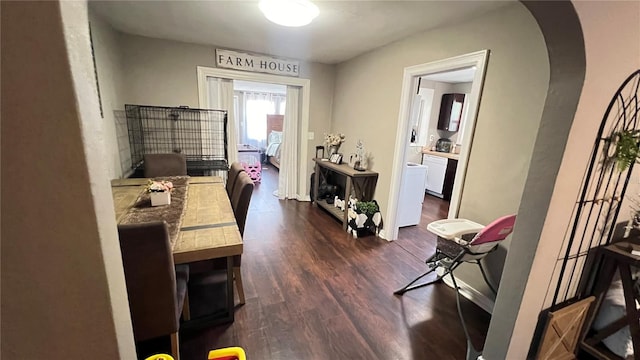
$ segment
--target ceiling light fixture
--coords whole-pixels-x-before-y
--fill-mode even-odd
[[[259,3],[259,7],[267,19],[279,25],[291,27],[298,27],[308,25],[319,13],[319,8],[309,0],[261,0]]]

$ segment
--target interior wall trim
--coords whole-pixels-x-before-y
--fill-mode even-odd
[[[403,73],[403,82],[401,95],[392,169],[390,189],[386,214],[385,226],[387,230],[386,237],[388,241],[397,240],[399,228],[397,224],[398,202],[400,195],[400,189],[405,161],[405,150],[408,145],[409,121],[412,98],[418,77],[430,74],[455,70],[472,66],[476,67],[469,99],[468,123],[465,127],[462,148],[459,157],[449,209],[448,218],[455,218],[458,214],[466,174],[466,170],[472,143],[486,71],[490,50],[483,50],[422,64],[406,67]]]
[[[211,77],[268,83],[300,87],[301,91],[300,127],[298,135],[299,157],[297,169],[299,173],[297,192],[297,199],[304,199],[308,198],[309,190],[307,187],[307,179],[308,137],[309,123],[310,83],[309,79],[248,72],[233,70],[197,66],[197,79],[199,106],[202,108],[207,108],[208,101],[207,94],[207,77]]]
[[[493,314],[495,302],[490,298],[470,285],[466,283],[459,278],[455,278],[458,285],[460,294],[477,305],[488,313]],[[450,276],[446,276],[443,280],[445,284],[455,290],[455,288]]]

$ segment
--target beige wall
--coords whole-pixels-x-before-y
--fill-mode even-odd
[[[100,122],[93,67],[91,57],[86,4],[82,2],[2,2],[2,110],[2,210],[2,321],[1,358],[6,359],[134,359],[135,351],[113,209],[102,143],[103,128]]]
[[[207,46],[121,34],[121,47],[123,54],[123,74],[125,83],[124,102],[134,104],[172,106],[185,105],[198,108],[196,66],[215,67],[215,46]],[[322,144],[323,133],[329,132],[331,117],[335,66],[302,62],[301,66],[300,77],[310,79],[310,108],[309,131],[315,132],[315,140],[309,140],[307,146],[310,157],[315,154],[315,146]],[[307,181],[312,170],[312,163],[309,159]]]
[[[548,82],[548,68],[543,40],[532,17],[517,3],[495,13],[452,27],[432,31],[400,41],[339,65],[337,71],[332,130],[346,133],[347,139],[343,147],[347,151],[355,146],[355,142],[359,137],[374,156],[372,169],[380,173],[376,194],[385,216],[388,199],[393,153],[394,149],[403,69],[408,66],[429,62],[485,49],[491,50],[467,178],[460,215],[485,223],[502,214],[516,211],[521,193],[524,173],[531,150]],[[500,172],[499,178],[493,175]]]
[[[485,16],[450,27],[435,30],[394,43],[339,65],[337,71],[332,130],[346,133],[347,140],[343,147],[345,153],[354,148],[356,139],[362,139],[368,151],[373,153],[373,170],[380,173],[375,197],[383,210],[383,217],[388,218],[387,209],[399,109],[402,75],[405,67],[487,49],[491,50],[465,185],[463,189],[459,216],[485,224],[500,216],[517,212],[548,86],[549,72],[546,49],[541,33],[533,18],[521,4],[514,4]],[[462,267],[457,273],[470,285],[488,295],[489,293],[475,267],[468,273]],[[495,252],[493,264],[494,282],[498,281],[505,251]]]
[[[508,353],[506,358],[520,358],[528,352],[538,315],[543,308],[544,295],[550,285],[551,273],[566,230],[569,226],[572,211],[589,158],[597,131],[605,111],[612,96],[625,78],[640,67],[640,2],[582,2],[578,1],[573,3],[580,20],[584,36],[587,68],[584,85],[569,137],[551,202],[533,264],[528,274],[519,281],[526,281],[527,285],[517,318]],[[497,335],[495,341],[503,341],[504,337]],[[623,208],[620,217],[625,217]]]
[[[130,159],[127,134],[126,123],[122,132],[122,116],[119,116],[124,109],[123,96],[122,59],[119,45],[120,39],[120,33],[116,32],[111,26],[97,16],[90,14],[91,33],[99,84],[103,115],[100,121],[104,130],[104,151],[109,179],[120,178],[125,170],[121,164],[121,158]],[[117,125],[121,126],[119,131],[115,130]],[[119,143],[125,146],[122,150]]]

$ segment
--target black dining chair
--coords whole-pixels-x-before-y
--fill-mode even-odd
[[[172,355],[175,359],[179,359],[179,340],[178,335],[180,316],[182,312],[189,278],[189,267],[185,265],[174,266],[173,256],[170,243],[168,226],[165,221],[125,225],[118,225],[118,231],[127,291],[134,335],[134,339],[138,342],[162,336],[170,335],[171,341]]]
[[[173,176],[183,176],[187,175],[187,167],[186,156],[183,154],[168,153],[166,154],[144,154],[144,176],[147,178]]]

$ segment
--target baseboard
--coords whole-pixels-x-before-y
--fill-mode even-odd
[[[391,242],[394,240],[389,240],[386,236],[384,229],[382,230],[380,230],[378,234],[378,237],[383,239],[389,242]]]
[[[493,309],[494,305],[494,301],[485,295],[458,278],[456,278],[456,282],[460,289],[460,294],[477,305],[490,314],[492,314]],[[452,281],[450,276],[446,276],[443,280],[445,284],[452,288],[455,288]]]

